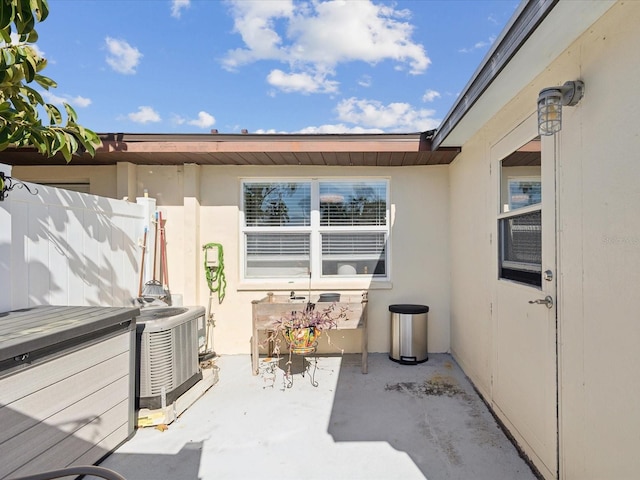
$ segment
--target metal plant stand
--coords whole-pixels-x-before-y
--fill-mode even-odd
[[[301,357],[302,361],[302,365],[301,374],[304,378],[307,371],[311,374],[309,376],[310,382],[313,387],[318,387],[318,383],[315,379],[315,373],[316,375],[318,361],[316,353],[317,342],[313,345],[313,350],[305,353],[299,353],[291,352],[289,361],[291,362],[291,355],[296,355]],[[293,388],[293,375],[288,368],[286,372],[285,370],[284,383],[286,388]],[[307,359],[309,355],[313,355],[313,370],[311,370],[312,362]]]

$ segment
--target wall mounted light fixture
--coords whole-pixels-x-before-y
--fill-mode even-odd
[[[562,129],[562,106],[573,106],[577,104],[584,95],[584,83],[578,80],[576,81],[568,81],[562,86],[545,88],[540,91],[537,103],[538,107],[538,130],[540,135],[552,135]]]

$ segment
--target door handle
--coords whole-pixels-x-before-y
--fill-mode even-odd
[[[553,307],[554,301],[553,303],[553,298],[548,295],[543,299],[530,300],[528,303],[531,304],[537,304],[544,305],[548,308],[550,309]]]

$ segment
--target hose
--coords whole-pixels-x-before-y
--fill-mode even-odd
[[[205,253],[204,266],[207,283],[211,293],[217,293],[219,303],[222,303],[225,296],[225,292],[227,284],[224,271],[224,258],[222,245],[218,243],[209,243],[203,246]],[[217,262],[218,261],[216,268],[208,265],[208,251],[213,248],[217,248],[218,254]]]
[[[201,358],[205,359],[216,355],[211,349],[213,343],[212,334],[212,329],[214,325],[212,309],[211,307],[213,294],[217,293],[219,303],[222,303],[225,296],[226,284],[226,280],[224,270],[224,258],[222,245],[217,243],[208,243],[202,247],[205,253],[204,266],[207,283],[210,291],[208,306],[208,312],[206,326],[206,341],[205,352],[201,353]],[[208,258],[209,250],[217,248],[217,265],[209,265]]]

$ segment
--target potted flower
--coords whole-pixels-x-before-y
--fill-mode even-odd
[[[309,353],[315,350],[317,340],[323,330],[327,330],[336,327],[338,319],[346,317],[346,308],[342,307],[338,313],[335,312],[336,304],[334,303],[323,309],[316,308],[316,304],[308,302],[303,310],[296,310],[292,311],[275,322],[274,334],[281,332],[292,353],[300,354]]]
[[[279,358],[281,341],[280,336],[284,338],[289,350],[289,357],[287,375],[290,376],[291,354],[304,354],[314,352],[316,348],[318,339],[323,331],[336,327],[340,319],[346,318],[348,309],[345,305],[336,312],[336,303],[332,303],[324,308],[318,306],[322,304],[307,302],[302,310],[293,310],[275,320],[272,324],[266,341],[270,343],[273,354]]]

